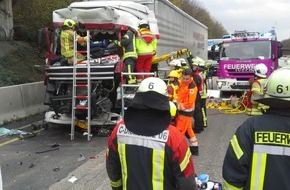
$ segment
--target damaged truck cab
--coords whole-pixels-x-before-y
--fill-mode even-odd
[[[90,63],[90,101],[82,100],[75,100],[75,107],[85,105],[91,109],[91,125],[104,126],[113,126],[121,119],[120,115],[113,112],[112,107],[116,100],[116,92],[117,84],[115,78],[122,70],[122,48],[114,43],[116,40],[120,40],[129,27],[137,31],[139,22],[142,18],[148,20],[152,31],[157,36],[159,35],[156,18],[153,12],[149,10],[147,6],[137,3],[126,1],[92,1],[88,2],[76,2],[71,4],[66,8],[53,11],[53,22],[52,27],[43,29],[39,32],[45,37],[46,44],[45,65],[45,80],[46,90],[44,104],[49,105],[51,110],[46,113],[45,119],[48,123],[65,124],[71,124],[72,120],[73,92],[73,82],[75,75],[88,72],[87,64]],[[89,48],[84,45],[77,45],[77,52],[89,50],[89,54],[83,53],[87,63],[83,66],[76,69],[76,73],[74,73],[74,66],[68,64],[66,59],[61,56],[60,34],[62,29],[63,24],[66,19],[74,19],[78,24],[76,32],[79,35],[85,37],[89,33],[89,41],[94,41],[103,42],[103,46],[94,48]],[[87,109],[76,110],[75,114],[76,120],[87,120]],[[78,77],[76,81],[76,85],[80,85],[87,81],[86,76],[84,78]],[[86,94],[87,87],[76,89],[78,94]],[[87,105],[89,101],[91,105]]]

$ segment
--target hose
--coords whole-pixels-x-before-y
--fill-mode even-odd
[[[245,113],[246,109],[246,107],[243,103],[242,101],[237,101],[235,104],[235,108],[231,108],[220,106],[218,108],[219,112],[226,114],[240,114]]]

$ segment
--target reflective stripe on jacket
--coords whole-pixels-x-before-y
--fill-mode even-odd
[[[137,54],[145,55],[148,54],[154,54],[155,51],[156,53],[157,44],[157,40],[155,36],[150,30],[146,28],[143,28],[139,30],[136,38],[136,48]]]
[[[224,161],[223,168],[223,177],[225,181],[224,185],[226,190],[232,189],[255,190],[289,189],[290,185],[289,175],[290,163],[290,109],[269,109],[266,114],[259,116],[251,117],[244,122],[237,130],[230,142]]]
[[[170,101],[176,102],[177,98],[178,88],[179,90],[179,85],[178,80],[176,83],[169,81],[169,84],[167,89],[168,91],[169,102]]]
[[[61,31],[60,39],[61,43],[61,55],[67,58],[70,58],[74,56],[74,31],[72,30],[65,30]],[[84,38],[86,37],[82,37],[78,35],[76,37],[77,39],[82,38],[86,39]]]
[[[129,57],[131,57],[137,59],[138,56],[137,55],[135,41],[135,34],[130,30],[129,29],[125,35],[124,35],[122,39],[122,40],[117,44],[123,48],[123,54],[124,52],[123,59],[124,60]]]
[[[176,190],[176,188],[187,190],[195,189],[194,174],[194,170],[192,158],[187,142],[182,134],[173,126],[169,126],[159,134],[154,136],[148,136],[136,135],[128,130],[122,120],[114,129],[108,141],[108,147],[106,155],[106,169],[111,182],[111,186],[115,190]]]
[[[193,75],[194,81],[196,84],[200,95],[202,96],[204,92],[204,80],[202,75],[202,71],[198,69],[199,70],[194,71]]]

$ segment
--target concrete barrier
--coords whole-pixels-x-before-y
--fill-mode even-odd
[[[43,105],[43,103],[45,88],[42,82],[37,82],[35,83],[31,83],[19,85],[4,87],[0,87],[0,124],[25,117],[34,114],[47,110],[48,108],[47,106]]]

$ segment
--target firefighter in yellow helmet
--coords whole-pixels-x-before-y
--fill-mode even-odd
[[[224,190],[232,189],[239,190],[250,190],[259,189],[257,190],[289,189],[290,185],[289,175],[290,165],[290,108],[290,67],[284,67],[275,71],[269,76],[264,95],[259,97],[255,100],[270,107],[264,115],[249,117],[236,131],[231,140],[227,150],[223,165]]]
[[[106,154],[106,168],[111,184],[112,189],[117,190],[131,190],[146,189],[171,190],[175,189],[190,190],[196,190],[195,175],[193,160],[186,140],[183,135],[179,132],[177,128],[171,125],[170,104],[168,100],[166,83],[162,79],[155,77],[149,77],[142,81],[134,98],[128,107],[124,116],[124,120],[118,123],[110,135],[108,142],[108,146]]]
[[[74,50],[74,34],[76,27],[77,23],[72,19],[66,19],[64,22],[60,37],[61,47],[61,55],[67,59],[68,60],[68,64],[73,64]],[[80,61],[84,60],[85,56],[80,53],[77,53],[77,61]],[[86,41],[86,37],[82,37],[78,35],[75,37],[80,41]]]
[[[169,101],[176,102],[177,97],[177,93],[179,86],[179,80],[180,76],[178,72],[179,71],[173,70],[171,71],[170,72],[168,76],[169,79],[167,87],[168,93]]]

